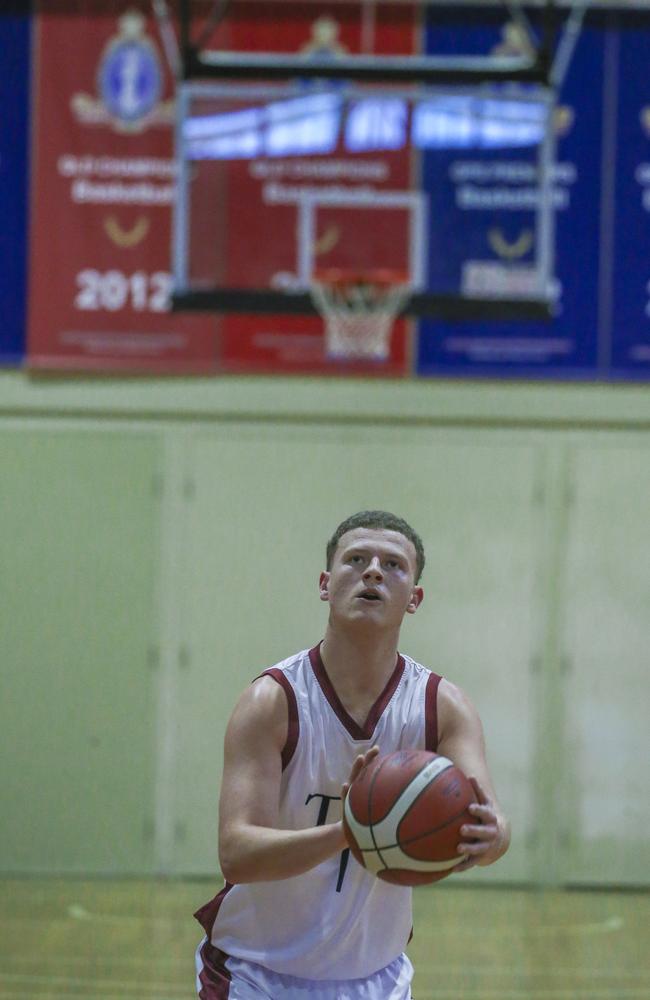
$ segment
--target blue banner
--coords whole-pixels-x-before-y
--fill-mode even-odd
[[[613,90],[612,115],[616,116],[617,126],[613,133],[616,146],[607,162],[616,165],[616,175],[613,183],[615,194],[611,247],[613,272],[609,305],[611,338],[606,345],[607,358],[613,377],[650,379],[650,78],[648,72],[650,61],[650,22],[638,24],[635,18],[627,16],[613,39],[619,68],[618,88]]]
[[[27,248],[28,150],[29,118],[30,30],[29,5],[8,3],[0,15],[0,284],[0,365],[21,365],[25,354]]]
[[[556,315],[550,323],[491,322],[443,323],[424,319],[419,325],[417,373],[430,375],[591,378],[604,376],[598,349],[603,96],[610,82],[605,75],[605,35],[600,18],[585,24],[559,97],[554,122],[557,144],[553,189],[557,288]],[[423,182],[432,203],[432,233],[438,229],[436,218],[444,214],[444,224],[431,245],[431,283],[444,279],[447,291],[467,294],[467,275],[482,270],[484,284],[519,273],[525,278],[526,264],[531,262],[530,235],[534,222],[531,202],[535,194],[534,162],[529,152],[510,148],[500,150],[471,149],[423,156]],[[525,42],[505,13],[475,11],[476,22],[457,8],[443,16],[437,9],[425,36],[428,53],[508,54],[525,51]],[[484,211],[496,199],[499,205],[498,227]],[[455,252],[454,246],[470,252],[463,259]],[[480,291],[475,279],[468,290]]]

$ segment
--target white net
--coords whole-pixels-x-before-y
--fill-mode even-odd
[[[311,287],[311,294],[315,305],[325,322],[325,339],[327,356],[331,358],[385,361],[390,356],[390,337],[394,321],[409,296],[411,290],[408,282],[403,275],[367,274],[347,275],[336,273],[316,275]]]

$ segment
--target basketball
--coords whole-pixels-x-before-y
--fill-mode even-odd
[[[369,764],[351,786],[345,802],[343,820],[345,835],[353,855],[361,865],[381,879],[394,884],[415,886],[438,881],[449,875],[466,857],[457,853],[461,827],[465,822],[476,823],[467,806],[476,801],[474,788],[463,772],[446,757],[425,751],[409,750],[378,757]]]

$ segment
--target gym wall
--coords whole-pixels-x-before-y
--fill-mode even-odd
[[[0,857],[4,873],[188,874],[217,872],[216,823],[223,726],[239,692],[261,669],[322,637],[327,614],[316,593],[326,539],[341,518],[365,506],[395,509],[416,525],[426,543],[425,604],[403,630],[401,648],[468,689],[482,714],[497,787],[514,823],[513,848],[489,880],[626,885],[649,881],[648,849],[641,837],[647,806],[639,747],[645,733],[650,576],[646,545],[650,463],[647,391],[632,387],[370,382],[303,379],[96,380],[30,379],[19,373],[0,374],[1,590],[4,684],[0,721],[4,744]]]

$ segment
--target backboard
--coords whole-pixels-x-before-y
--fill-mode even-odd
[[[412,4],[259,4],[239,0],[239,17],[215,25],[211,47],[188,49],[186,79],[179,84],[177,134],[178,196],[175,216],[173,257],[176,307],[239,312],[308,313],[314,310],[310,289],[315,269],[387,269],[407,273],[411,291],[404,310],[412,315],[548,316],[553,294],[553,239],[552,194],[554,98],[536,58],[523,45],[460,56],[417,55],[429,22]]]

